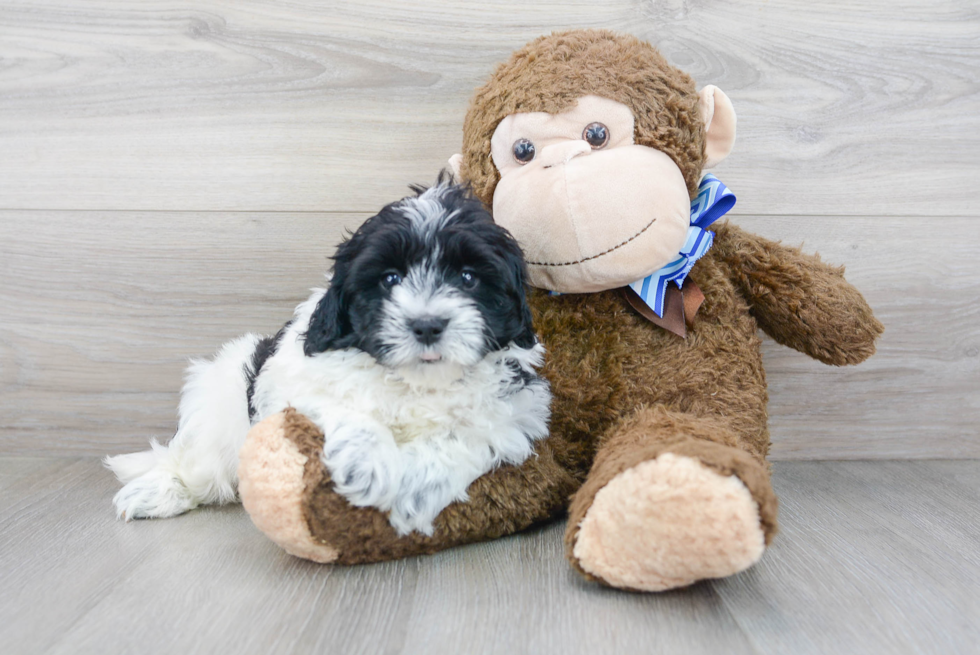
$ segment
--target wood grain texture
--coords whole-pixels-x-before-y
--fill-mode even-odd
[[[875,356],[859,366],[833,369],[767,340],[764,352],[770,395],[769,411],[774,459],[856,459],[902,457],[980,457],[980,221],[972,217],[943,219],[826,217],[738,217],[737,222],[747,229],[820,254],[825,261],[846,265],[847,277],[864,295],[886,328]]]
[[[516,46],[553,29],[606,26],[648,39],[701,84],[717,84],[731,96],[739,116],[739,143],[716,173],[740,196],[734,219],[748,230],[821,252],[825,260],[843,264],[887,327],[877,356],[858,368],[831,369],[767,341],[763,348],[770,386],[774,460],[980,457],[980,201],[975,191],[980,162],[980,8],[962,0],[918,0],[802,3],[789,0],[494,2],[211,0],[0,0],[0,651],[7,653],[541,653],[972,653],[980,639],[980,466],[977,461],[775,462],[773,482],[781,500],[781,534],[758,566],[739,576],[662,595],[624,594],[584,583],[562,559],[561,522],[501,540],[383,565],[333,569],[288,557],[254,529],[240,506],[206,508],[169,521],[116,522],[109,502],[118,485],[96,460],[67,457],[130,451],[171,435],[183,367],[243,331],[273,332],[321,278],[338,237],[416,182],[430,181],[458,147],[469,95]]]
[[[224,341],[247,331],[274,333],[312,286],[320,283],[334,245],[345,228],[357,227],[366,214],[14,212],[0,213],[0,453],[97,455],[143,448],[150,437],[166,440],[172,433],[182,373],[189,357],[208,357]],[[770,385],[774,459],[980,457],[980,221],[971,218],[739,217],[736,222],[758,233],[822,253],[827,261],[848,264],[848,278],[862,290],[887,327],[877,355],[857,368],[833,369],[767,341],[764,351]]]
[[[718,172],[741,196],[738,211],[746,214],[975,215],[980,209],[974,187],[980,146],[980,9],[962,0],[922,0],[800,3],[793,0],[755,0],[745,3],[617,0],[610,2],[440,2],[377,0],[362,2],[168,0],[85,2],[81,0],[4,0],[0,7],[0,198],[1,208],[373,211],[380,199],[395,199],[407,183],[431,180],[459,146],[463,116],[470,94],[511,51],[544,32],[575,27],[603,27],[632,32],[652,42],[703,85],[713,83],[728,91],[739,114],[739,144]]]
[[[171,435],[176,416],[176,399],[188,358],[210,356],[222,342],[248,331],[275,333],[313,286],[321,286],[335,247],[346,226],[355,227],[365,216],[335,215],[116,213],[4,213],[0,220],[0,382],[0,432],[6,433],[0,451],[12,446],[18,452],[82,452],[93,454],[145,442],[151,435]],[[67,430],[53,442],[45,425],[62,424]]]
[[[782,462],[774,469],[774,486],[780,498],[781,531],[774,546],[758,565],[747,573],[715,583],[715,589],[761,653],[973,653],[980,637],[980,603],[976,600],[980,582],[980,530],[975,515],[980,503],[980,468],[977,461],[955,462]]]
[[[782,532],[756,567],[731,578],[658,595],[622,593],[586,583],[568,568],[561,551],[562,522],[496,541],[451,550],[434,556],[361,567],[325,567],[287,556],[253,527],[240,505],[201,509],[174,519],[125,523],[114,520],[109,501],[117,486],[95,459],[27,459],[4,457],[0,459],[0,638],[5,653],[203,653],[224,652],[274,654],[321,652],[425,654],[464,653],[727,653],[784,654],[972,653],[980,635],[980,557],[980,467],[976,461],[863,462],[782,462],[774,467],[774,484],[782,500]]]

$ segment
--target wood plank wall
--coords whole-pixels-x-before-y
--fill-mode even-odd
[[[826,260],[843,264],[888,328],[875,358],[860,367],[834,370],[767,342],[774,459],[980,457],[980,16],[980,7],[961,0],[925,0],[803,3],[792,0],[732,2],[433,2],[396,0],[352,2],[205,0],[0,0],[0,454],[93,455],[131,450],[172,432],[182,369],[188,357],[207,356],[224,340],[246,331],[273,332],[326,269],[328,257],[341,232],[404,193],[407,183],[430,181],[458,147],[469,94],[511,50],[552,29],[605,26],[646,38],[702,84],[717,84],[731,96],[739,116],[739,142],[717,173],[740,197],[732,219],[748,229],[820,252]]]

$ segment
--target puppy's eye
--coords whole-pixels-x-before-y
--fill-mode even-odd
[[[593,122],[584,129],[582,137],[593,149],[600,149],[608,143],[609,137],[608,129],[604,124],[597,122]]]
[[[532,161],[535,155],[535,146],[529,139],[521,138],[516,141],[513,146],[513,154],[516,161],[522,165]]]
[[[478,279],[472,270],[463,270],[460,275],[461,281],[461,286],[465,289],[470,290],[476,287],[478,282]]]
[[[388,271],[382,275],[381,282],[382,286],[386,289],[389,289],[401,283],[402,281],[400,274],[394,271]]]

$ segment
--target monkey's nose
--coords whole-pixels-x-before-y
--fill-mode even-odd
[[[431,345],[437,342],[441,336],[449,322],[448,319],[432,317],[425,317],[410,321],[409,326],[415,336],[417,341],[425,345]]]
[[[565,142],[554,144],[543,148],[539,156],[542,167],[547,168],[566,163],[577,156],[586,154],[592,152],[592,147],[585,141],[581,139],[576,139]]]

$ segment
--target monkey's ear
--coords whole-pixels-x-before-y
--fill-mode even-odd
[[[704,168],[709,169],[720,163],[731,151],[734,145],[736,134],[736,115],[730,99],[723,91],[713,85],[707,85],[699,92],[700,108],[706,131],[705,156]]]
[[[346,314],[346,309],[344,300],[335,276],[333,283],[318,303],[311,316],[307,331],[304,336],[304,353],[308,356],[312,356],[318,353],[343,347],[342,338],[350,334],[350,326]]]
[[[463,159],[463,155],[458,153],[452,156],[448,161],[449,166],[453,174],[456,184],[461,182],[460,170]]]

